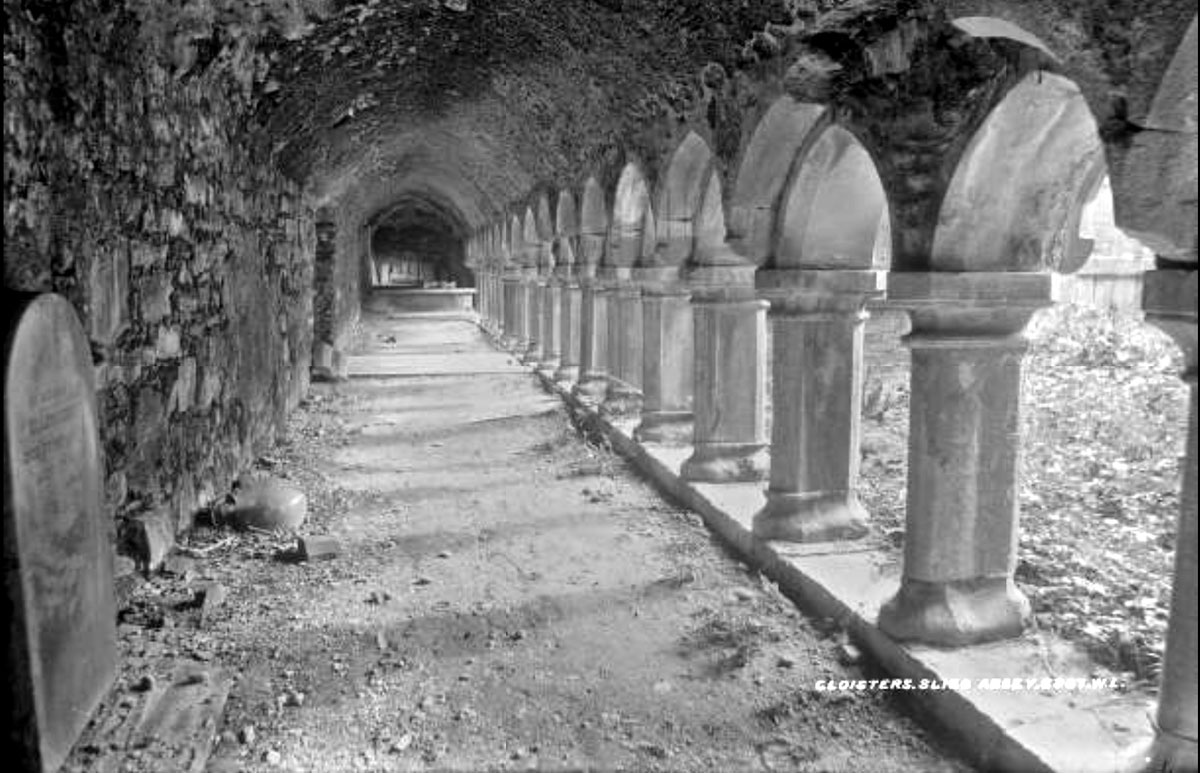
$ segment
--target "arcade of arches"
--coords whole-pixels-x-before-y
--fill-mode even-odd
[[[1016,587],[1023,331],[1035,312],[1051,304],[1051,275],[1076,272],[1090,254],[1080,215],[1101,186],[1111,186],[1115,225],[1155,254],[1143,278],[1145,319],[1179,344],[1190,401],[1170,622],[1148,766],[1194,770],[1197,740],[1196,335],[1197,186],[1196,17],[1195,3],[806,0],[262,0],[72,0],[5,0],[5,289],[61,294],[81,318],[95,363],[106,510],[117,525],[154,516],[182,534],[274,437],[317,377],[338,379],[371,294],[388,285],[461,290],[473,298],[480,325],[509,351],[604,416],[634,418],[638,443],[685,448],[677,476],[696,485],[763,481],[767,497],[751,528],[761,541],[849,544],[866,534],[871,517],[856,494],[866,308],[906,314],[912,368],[903,580],[873,622],[890,640],[960,649],[1022,635],[1030,607]]]

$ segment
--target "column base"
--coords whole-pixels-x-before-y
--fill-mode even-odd
[[[776,492],[767,489],[767,504],[754,516],[752,529],[755,536],[761,539],[805,543],[860,539],[868,533],[868,515],[855,494],[847,492],[817,492],[795,493]]]
[[[559,360],[558,356],[554,356],[543,359],[535,365],[538,373],[548,378],[553,378],[554,374],[558,370]]]
[[[1190,739],[1160,730],[1151,741],[1126,753],[1121,761],[1118,773],[1171,773],[1175,771],[1194,771],[1200,769],[1196,739]]]
[[[642,393],[634,387],[618,379],[610,379],[605,397],[600,409],[607,416],[626,416],[639,414],[641,410],[643,397]]]
[[[519,360],[522,364],[529,365],[536,365],[540,360],[541,356],[538,343],[530,343],[518,348],[521,349]]]
[[[769,466],[766,444],[715,443],[707,442],[695,446],[693,454],[682,464],[681,477],[687,481],[717,483],[760,481],[765,477]]]
[[[692,412],[644,411],[639,425],[634,431],[634,439],[640,442],[668,445],[687,445],[693,443],[694,427],[694,417]]]
[[[961,646],[1020,636],[1031,613],[1029,601],[1009,578],[981,578],[946,582],[932,582],[904,579],[900,591],[881,608],[878,619],[879,628],[895,639],[944,646]]]
[[[579,367],[576,365],[561,365],[553,374],[553,380],[560,383],[574,382],[579,380]]]
[[[604,373],[589,372],[583,373],[571,392],[579,399],[590,402],[596,402],[603,400],[608,388],[608,379]]]

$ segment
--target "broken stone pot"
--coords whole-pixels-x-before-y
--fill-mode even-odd
[[[239,478],[239,484],[233,495],[234,502],[224,510],[224,521],[238,528],[254,528],[268,530],[284,529],[289,530],[297,529],[304,522],[307,515],[307,499],[305,494],[296,487],[274,478]]]

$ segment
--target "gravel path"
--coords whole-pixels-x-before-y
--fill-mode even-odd
[[[306,489],[312,512],[301,533],[337,535],[343,552],[333,560],[298,563],[278,559],[284,539],[252,534],[198,562],[196,574],[227,586],[230,597],[199,630],[194,614],[157,629],[122,626],[123,649],[141,648],[142,656],[126,662],[122,686],[155,669],[156,656],[207,647],[207,657],[236,676],[209,771],[473,771],[494,770],[769,771],[964,771],[970,769],[930,739],[891,694],[815,692],[816,679],[860,676],[865,666],[848,664],[836,629],[807,622],[774,587],[751,574],[714,542],[697,517],[668,504],[609,451],[587,445],[574,431],[562,406],[464,320],[372,317],[366,321],[361,350],[350,367],[363,376],[313,390],[318,393],[294,418],[288,440],[261,462],[261,467]],[[148,585],[167,598],[183,579],[160,577]],[[211,544],[227,534],[215,531],[194,536]]]

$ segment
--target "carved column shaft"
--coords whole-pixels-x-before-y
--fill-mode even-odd
[[[759,286],[771,303],[769,317],[773,333],[772,436],[770,473],[766,507],[755,516],[753,531],[761,538],[803,542],[859,538],[867,532],[867,515],[856,492],[859,464],[859,430],[863,373],[862,360],[864,309],[867,299],[882,294],[882,275],[873,271],[811,271],[783,270],[758,273]]]
[[[682,465],[681,474],[687,480],[709,482],[749,481],[762,479],[767,467],[767,444],[765,429],[766,302],[755,297],[752,282],[754,266],[730,266],[726,267],[704,267],[693,272],[694,354],[694,453]]]
[[[558,279],[552,276],[547,279],[542,292],[542,322],[541,326],[542,344],[539,369],[546,369],[552,372],[558,367],[560,356],[560,345],[559,338],[561,329],[559,323],[559,318],[561,311],[561,292]]]
[[[589,399],[602,399],[607,388],[608,330],[608,289],[603,282],[593,277],[587,277],[581,280],[582,293],[581,320],[581,346],[580,377],[575,389],[576,394]]]
[[[522,282],[522,311],[524,338],[521,354],[521,361],[527,364],[536,363],[540,355],[540,327],[541,317],[540,312],[541,284],[536,274],[531,270],[526,270],[525,277]]]
[[[523,291],[521,279],[518,273],[507,273],[502,279],[504,301],[503,306],[504,322],[503,327],[504,333],[503,342],[506,347],[515,351],[520,349],[524,343],[524,323],[522,309]]]
[[[669,443],[690,443],[692,439],[694,359],[693,316],[690,301],[691,291],[680,281],[678,269],[643,269],[638,276],[643,287],[641,299],[644,331],[641,422],[635,431],[635,437],[642,442]]]
[[[1189,387],[1189,404],[1187,438],[1181,463],[1182,479],[1170,613],[1155,725],[1156,735],[1149,748],[1135,751],[1130,768],[1143,771],[1196,770],[1198,766],[1197,673],[1198,618],[1197,587],[1198,580],[1197,467],[1199,462],[1197,427],[1197,271],[1157,270],[1145,274],[1143,305],[1148,321],[1170,335],[1183,352],[1185,367],[1182,377]]]
[[[555,374],[556,381],[578,381],[581,350],[581,333],[582,291],[578,281],[570,271],[563,279],[561,293],[560,328],[561,342],[560,365]]]

